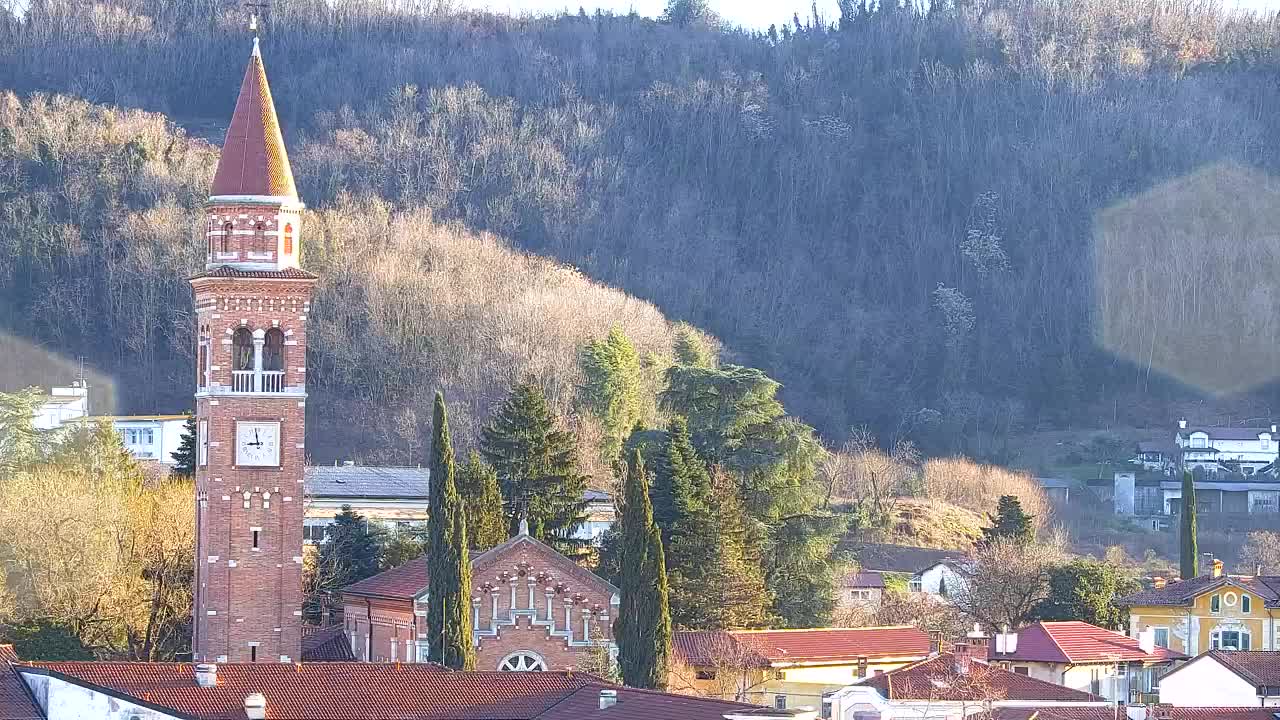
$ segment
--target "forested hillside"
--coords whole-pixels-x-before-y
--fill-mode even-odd
[[[313,209],[305,262],[328,273],[331,323],[312,347],[330,422],[362,391],[395,413],[409,379],[426,389],[449,373],[504,367],[493,354],[466,370],[437,363],[431,347],[457,338],[419,337],[412,328],[457,299],[412,273],[448,253],[486,255],[494,246],[469,231],[488,231],[655,304],[668,317],[697,324],[723,340],[730,354],[782,381],[787,408],[835,440],[857,424],[915,439],[927,453],[956,449],[964,436],[1090,421],[1102,403],[1109,418],[1164,421],[1164,406],[1189,392],[1103,352],[1094,341],[1090,245],[1095,213],[1168,179],[1226,158],[1276,172],[1280,106],[1272,54],[1280,34],[1272,19],[1227,16],[1200,2],[977,0],[929,3],[927,12],[844,3],[840,18],[807,18],[761,35],[608,14],[519,19],[368,1],[275,0],[264,33],[264,51],[303,197]],[[187,370],[182,274],[192,262],[194,212],[207,186],[212,151],[165,130],[158,119],[27,97],[37,90],[163,113],[188,128],[216,127],[228,117],[249,45],[238,3],[227,0],[36,0],[23,20],[0,14],[0,84],[16,92],[0,109],[0,318],[5,330],[88,357],[127,385],[132,410],[180,402]],[[562,348],[603,333],[614,314],[644,352],[669,351],[670,329],[653,308],[610,295],[617,304],[561,336],[583,314],[530,302],[521,338]],[[495,280],[453,324],[479,338],[491,300],[511,291]],[[396,303],[400,285],[419,291],[413,304]],[[554,373],[556,363],[543,360],[518,369]],[[461,270],[450,291],[480,282]],[[22,125],[23,106],[49,108]],[[520,272],[555,273],[534,259]],[[391,285],[369,287],[378,273]]]

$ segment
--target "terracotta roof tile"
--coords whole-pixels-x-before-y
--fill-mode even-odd
[[[297,664],[238,663],[218,665],[216,687],[197,687],[191,663],[64,662],[27,664],[31,671],[55,674],[199,720],[243,720],[245,696],[262,692],[267,702],[267,716],[275,720],[372,720],[391,717],[401,720],[581,720],[598,717],[620,720],[657,720],[683,718],[690,720],[721,720],[723,714],[756,706],[617,687],[585,673],[452,672],[434,665],[327,662]],[[599,690],[616,689],[619,703],[607,710],[599,711]]]
[[[1254,686],[1280,687],[1280,651],[1239,651],[1211,650],[1203,656],[1210,657],[1229,669]]]
[[[297,192],[262,60],[255,41],[255,48],[246,69],[241,88],[223,146],[211,191],[212,196],[248,195],[285,197],[297,201]]]
[[[12,645],[0,645],[0,720],[41,720],[43,715],[32,699],[23,680],[12,670],[12,665],[19,661]]]
[[[758,667],[779,666],[791,664],[817,664],[855,661],[862,656],[871,659],[891,657],[925,657],[929,651],[929,637],[917,628],[905,627],[841,628],[826,628],[803,630],[730,631],[680,631],[675,634],[673,648],[677,657],[692,666],[707,666],[727,657]]]
[[[277,270],[247,270],[236,268],[227,265],[223,265],[194,276],[191,280],[206,278],[235,278],[268,279],[313,280],[319,278],[315,274],[296,268],[285,268]]]
[[[1018,631],[1016,652],[997,655],[993,645],[988,656],[993,660],[1013,660],[1071,663],[1113,662],[1118,660],[1160,662],[1185,658],[1183,654],[1158,647],[1150,654],[1142,652],[1137,640],[1120,633],[1078,621],[1061,622],[1039,622]]]
[[[859,684],[875,687],[887,700],[971,701],[987,699],[1056,702],[1102,702],[1101,697],[991,666],[975,659],[966,674],[957,673],[955,654],[945,653],[930,659],[863,680]]]
[[[304,662],[332,661],[337,662],[356,661],[342,626],[322,627],[311,625],[304,625],[302,629],[301,657]]]

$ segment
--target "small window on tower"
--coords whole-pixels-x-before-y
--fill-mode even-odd
[[[260,549],[260,535],[261,531],[258,529],[253,529],[252,532],[252,549],[256,550]]]
[[[283,232],[283,255],[293,255],[293,229],[291,224],[287,223],[285,224]]]
[[[233,234],[233,223],[228,222],[223,225],[223,234],[221,238],[220,249],[220,253],[227,253],[229,250],[229,246],[230,240]]]
[[[257,649],[258,649],[256,645],[251,645],[250,648],[250,662],[257,662]]]
[[[197,370],[197,385],[202,388],[206,386],[207,382],[208,366],[208,346],[202,342],[199,346],[199,352]]]
[[[267,247],[265,235],[265,226],[262,222],[258,222],[255,226],[255,238],[254,249],[259,252],[267,251]]]

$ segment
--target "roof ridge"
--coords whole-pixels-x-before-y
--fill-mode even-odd
[[[709,630],[684,630],[678,631],[687,633],[716,632],[725,632],[731,634],[782,633],[820,632],[837,631],[870,631],[904,629],[914,629],[913,625],[897,625],[874,626],[860,627],[832,627],[808,628],[749,629]]]
[[[1037,624],[1041,625],[1045,634],[1053,645],[1069,662],[1074,663],[1075,659],[1071,655],[1062,645],[1052,631],[1047,626],[1048,623],[1040,620]],[[1059,621],[1064,624],[1073,621]],[[1083,624],[1089,625],[1087,622]]]

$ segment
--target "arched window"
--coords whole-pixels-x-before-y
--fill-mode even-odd
[[[248,328],[242,327],[236,330],[233,335],[232,352],[232,370],[237,371],[250,371],[254,369],[254,355],[252,333]]]
[[[220,250],[221,253],[227,253],[229,250],[229,244],[233,233],[234,225],[230,222],[228,222],[223,225],[223,235],[221,239]]]
[[[199,342],[197,372],[197,385],[200,389],[206,387],[208,376],[208,345],[203,341]]]
[[[544,659],[539,655],[531,651],[523,650],[509,654],[499,662],[498,670],[516,672],[539,671],[546,671],[547,667]]]
[[[293,229],[291,223],[286,223],[283,230],[283,254],[289,256],[293,254]]]
[[[267,371],[284,371],[284,347],[285,335],[279,328],[272,328],[266,332],[263,353],[263,361],[262,370]]]
[[[265,235],[265,227],[262,222],[258,222],[255,226],[254,251],[261,252],[267,251],[267,245]]]

